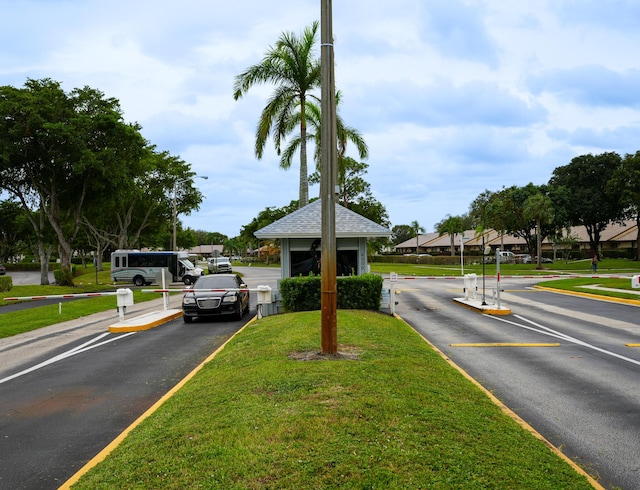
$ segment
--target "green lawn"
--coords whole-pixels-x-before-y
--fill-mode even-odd
[[[14,286],[10,291],[0,291],[0,338],[8,337],[50,325],[79,318],[99,312],[116,309],[116,296],[109,296],[65,302],[61,306],[57,304],[38,306],[37,300],[33,308],[18,311],[4,313],[2,307],[15,302],[3,301],[6,297],[26,297],[52,295],[79,294],[92,292],[115,291],[116,287],[111,282],[110,273],[107,271],[98,273],[98,283],[96,284],[95,269],[89,268],[84,270],[80,269],[80,273],[74,280],[76,286],[72,287],[29,285]],[[139,291],[134,291],[134,303],[156,299],[159,295],[144,294]]]
[[[591,274],[591,260],[580,260],[578,261],[557,261],[551,264],[544,264],[542,269],[538,270],[536,264],[500,264],[500,271],[502,275],[530,275],[543,276],[551,274]],[[460,264],[451,266],[420,264],[398,264],[374,262],[370,264],[371,272],[385,274],[395,272],[401,275],[412,276],[461,276],[463,271]],[[622,259],[604,259],[599,263],[598,274],[629,274],[640,273],[640,262]],[[483,271],[482,263],[464,264],[464,274],[474,273],[480,275]],[[485,275],[496,275],[496,264],[487,263],[484,267]]]
[[[267,317],[249,325],[156,412],[142,422],[112,453],[74,485],[73,489],[152,488],[298,489],[315,488],[332,489],[449,488],[592,489],[587,480],[541,442],[504,413],[475,385],[462,376],[405,323],[389,316],[371,312],[338,311],[339,352],[346,355],[341,359],[301,360],[318,352],[320,343],[320,312],[307,312]]]
[[[11,291],[0,293],[0,338],[9,336],[39,328],[55,323],[75,319],[97,312],[115,309],[116,297],[95,298],[88,301],[76,301],[64,304],[60,315],[58,305],[42,306],[23,311],[2,314],[2,306],[10,303],[3,301],[4,297],[13,297],[93,292],[98,291],[113,291],[116,287],[111,281],[108,262],[105,271],[98,273],[97,284],[95,268],[77,269],[79,274],[75,279],[76,288],[65,288],[57,286],[14,286]],[[537,270],[535,264],[501,264],[501,275],[538,275],[542,277],[552,274],[557,275],[591,274],[589,260],[585,261],[557,262],[553,264],[545,264],[544,270]],[[461,268],[457,266],[432,266],[416,264],[403,264],[371,263],[371,272],[385,274],[392,272],[407,276],[461,276]],[[594,284],[631,289],[630,279],[581,278],[542,283],[546,286],[596,294],[638,299],[635,295],[631,294],[586,290],[577,286],[588,284]],[[600,262],[598,275],[640,273],[640,262],[621,259],[606,259]],[[134,290],[134,299],[135,303],[155,299],[158,295],[146,294]],[[464,273],[482,274],[482,265],[465,265]],[[494,275],[496,271],[496,264],[485,264],[485,275]],[[253,263],[252,267],[262,265]],[[609,286],[617,283],[621,286]]]

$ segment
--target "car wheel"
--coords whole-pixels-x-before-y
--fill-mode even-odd
[[[184,284],[188,286],[192,284],[192,278],[189,276],[185,276],[183,279]]]
[[[145,283],[144,278],[141,276],[136,276],[133,281],[134,285],[139,287],[144,285]]]
[[[183,315],[183,319],[185,323],[192,323],[193,319],[193,317]]]

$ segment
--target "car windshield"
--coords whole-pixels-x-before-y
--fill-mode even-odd
[[[193,289],[229,289],[238,288],[239,286],[236,280],[236,276],[232,275],[227,276],[225,275],[207,275],[199,278],[195,284]]]

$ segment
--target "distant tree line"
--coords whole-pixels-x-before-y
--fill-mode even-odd
[[[167,235],[172,218],[174,191],[178,213],[189,213],[200,205],[203,196],[191,185],[194,174],[189,165],[178,157],[158,150],[141,136],[139,125],[124,122],[118,101],[88,87],[65,92],[59,82],[48,79],[36,80],[29,79],[22,88],[0,86],[0,189],[10,198],[0,203],[0,257],[11,257],[23,253],[26,248],[35,249],[41,265],[42,283],[48,284],[48,262],[53,253],[59,258],[61,267],[60,284],[72,284],[71,258],[78,249],[95,251],[98,262],[106,249],[141,247],[158,243],[160,236]]]
[[[504,187],[497,191],[484,190],[471,204],[469,212],[461,216],[448,215],[435,226],[440,235],[447,233],[452,235],[470,229],[478,230],[491,229],[521,238],[526,242],[529,251],[540,259],[541,242],[548,238],[559,243],[571,241],[571,227],[583,226],[588,234],[591,253],[599,253],[602,232],[608,225],[634,219],[640,226],[640,152],[621,156],[613,151],[596,155],[588,154],[574,157],[569,164],[555,168],[547,184]],[[411,225],[399,225],[392,228],[394,245],[416,236]],[[636,260],[640,260],[640,247],[636,246]],[[636,240],[640,244],[640,232]]]

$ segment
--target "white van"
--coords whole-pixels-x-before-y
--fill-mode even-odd
[[[205,271],[197,267],[189,260],[187,252],[142,252],[138,250],[117,250],[111,254],[111,277],[114,282],[121,282],[132,283],[137,286],[147,285],[156,281],[162,269],[167,269],[171,275],[173,282],[182,282],[186,285],[192,285]]]

